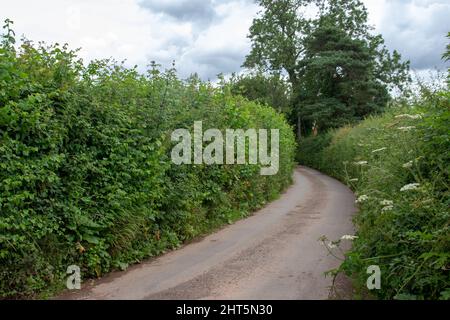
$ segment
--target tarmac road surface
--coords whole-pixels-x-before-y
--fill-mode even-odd
[[[325,272],[338,266],[341,262],[329,254],[327,249],[318,239],[324,235],[331,240],[336,240],[347,234],[354,234],[354,229],[351,220],[356,211],[353,194],[347,187],[336,180],[306,167],[298,167],[294,174],[294,184],[277,200],[271,203],[248,218],[241,220],[195,242],[186,245],[176,250],[134,266],[123,272],[115,272],[103,278],[84,285],[81,290],[64,294],[58,298],[67,299],[261,299],[328,299],[333,278],[324,276]]]

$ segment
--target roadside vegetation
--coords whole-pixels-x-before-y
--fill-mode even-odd
[[[296,132],[299,142],[298,159],[301,164],[316,168],[347,183],[357,194],[360,213],[354,218],[358,232],[353,247],[340,269],[333,272],[344,271],[354,279],[358,297],[366,297],[367,266],[379,265],[382,273],[381,290],[370,291],[371,296],[383,299],[450,299],[450,231],[449,194],[450,106],[449,83],[443,87],[436,83],[429,88],[423,85],[412,88],[408,61],[403,61],[399,53],[387,50],[381,35],[375,35],[368,21],[367,10],[361,1],[324,0],[312,1],[286,0],[279,1],[259,0],[259,4],[265,9],[254,20],[249,37],[252,42],[252,48],[244,63],[246,67],[266,70],[266,78],[253,74],[247,75],[252,81],[238,81],[237,88],[243,87],[243,94],[260,92],[260,100],[270,100],[280,72],[287,75],[290,104],[286,114]],[[319,13],[315,17],[299,14],[304,8],[315,9]],[[271,84],[266,92],[251,89],[264,82]],[[450,59],[450,45],[444,59]]]
[[[5,24],[0,47],[0,298],[46,297],[64,287],[67,267],[73,264],[80,266],[84,278],[101,276],[114,269],[126,269],[129,265],[179,246],[184,242],[248,215],[276,197],[290,184],[296,156],[299,163],[318,169],[347,183],[356,193],[361,212],[354,218],[358,231],[353,248],[340,268],[332,273],[344,272],[354,278],[359,297],[364,297],[368,265],[380,265],[382,274],[382,288],[370,293],[381,299],[450,299],[449,165],[450,135],[450,77],[445,86],[420,86],[420,92],[410,96],[411,82],[409,64],[398,52],[388,50],[381,35],[375,34],[362,0],[256,0],[261,9],[248,32],[252,47],[243,64],[244,71],[226,80],[222,75],[217,84],[201,81],[195,74],[183,81],[177,77],[175,68],[164,70],[154,62],[142,73],[110,59],[84,62],[66,45],[35,43],[26,39],[17,42],[9,19]],[[193,129],[194,121],[202,120],[204,128],[233,129],[280,129],[280,168],[276,176],[260,176],[260,166],[222,165],[175,165],[170,160],[172,145],[170,135],[174,129]],[[450,59],[450,45],[444,59]]]
[[[447,87],[436,91],[423,87],[420,95],[410,101],[394,103],[383,115],[370,117],[355,126],[345,126],[318,136],[304,139],[299,146],[298,158],[300,163],[316,168],[345,182],[355,191],[360,211],[354,219],[358,231],[351,250],[342,266],[335,272],[343,272],[355,279],[358,297],[366,294],[367,267],[377,264],[381,269],[381,289],[370,293],[382,299],[450,299],[450,194],[449,190],[450,142],[450,92]]]
[[[128,265],[177,247],[186,241],[244,217],[274,198],[291,182],[296,146],[293,131],[284,118],[273,109],[231,94],[231,88],[225,83],[214,87],[194,76],[185,81],[178,79],[174,69],[161,72],[154,63],[145,75],[110,60],[94,61],[85,66],[67,46],[35,44],[25,39],[17,49],[11,23],[7,21],[1,41],[0,54],[0,298],[27,298],[41,296],[64,287],[67,267],[71,265],[80,265],[83,279],[98,277],[114,269],[125,269]],[[172,164],[170,155],[173,144],[169,138],[173,130],[181,128],[192,130],[196,120],[202,120],[205,128],[276,128],[280,129],[280,168],[276,176],[261,176],[259,165],[231,165],[217,166]]]

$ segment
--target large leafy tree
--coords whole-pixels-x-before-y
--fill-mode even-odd
[[[289,80],[293,86],[297,86],[299,80],[297,69],[298,62],[302,57],[304,50],[304,45],[305,35],[310,34],[311,22],[298,12],[301,8],[307,5],[311,1],[305,0],[282,0],[278,1],[268,0],[258,0],[257,2],[263,9],[254,20],[250,30],[249,38],[252,40],[252,49],[244,63],[244,67],[253,68],[257,67],[269,71],[284,71],[289,75]]]
[[[345,122],[361,118],[367,114],[381,110],[385,106],[389,96],[387,90],[401,87],[409,78],[408,74],[409,64],[401,61],[401,57],[395,50],[392,54],[386,49],[381,35],[372,35],[372,29],[369,25],[367,11],[361,0],[257,0],[262,9],[251,25],[249,37],[252,43],[252,48],[244,63],[245,68],[261,68],[271,72],[282,72],[286,74],[292,87],[292,120],[297,126],[299,135],[307,132],[312,122],[321,121],[322,128],[338,126]]]
[[[445,61],[450,61],[450,43],[449,43],[446,48],[446,52],[443,55],[442,59]],[[447,79],[447,83],[450,88],[450,66],[448,69]],[[447,37],[450,41],[450,32],[448,32]]]
[[[302,82],[299,86],[298,102],[301,107],[295,111],[302,117],[305,127],[309,128],[314,124],[320,128],[336,127],[352,121],[362,119],[365,115],[379,112],[387,102],[389,97],[387,89],[375,76],[376,63],[370,48],[364,40],[354,39],[339,28],[326,25],[316,29],[306,42],[305,47],[305,56],[299,64]]]
[[[271,106],[279,112],[284,114],[289,115],[290,111],[290,95],[291,89],[289,85],[279,73],[269,74],[260,71],[256,71],[251,73],[242,75],[233,75],[230,81],[232,86],[231,86],[233,94],[239,94],[247,98],[247,99]]]

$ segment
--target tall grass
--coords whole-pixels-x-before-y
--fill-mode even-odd
[[[370,292],[381,299],[450,299],[450,215],[449,211],[450,119],[450,91],[429,92],[425,90],[420,98],[408,103],[398,103],[383,115],[371,117],[354,127],[345,127],[317,137],[306,138],[300,145],[298,158],[301,163],[316,168],[333,176],[348,184],[357,194],[360,211],[355,220],[358,238],[339,269],[354,277],[360,293],[364,290],[367,277],[366,270],[369,265],[378,265],[382,269],[381,289]]]

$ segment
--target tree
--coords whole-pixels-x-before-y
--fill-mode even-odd
[[[382,35],[372,35],[366,8],[361,0],[257,0],[262,9],[254,20],[249,35],[252,45],[251,51],[242,66],[249,68],[262,68],[267,71],[286,73],[292,87],[291,104],[293,108],[291,122],[297,126],[298,137],[309,131],[305,126],[309,126],[312,119],[327,115],[329,119],[338,120],[325,126],[336,126],[349,119],[358,119],[367,114],[381,110],[386,105],[389,89],[402,88],[402,84],[409,79],[409,62],[401,62],[401,57],[396,51],[392,54],[385,48]],[[317,13],[312,18],[306,13],[314,9]],[[367,105],[363,106],[361,101],[366,101]]]
[[[301,7],[304,7],[312,1],[308,0],[282,0],[278,1],[270,0],[258,0],[257,2],[263,9],[257,18],[255,18],[251,27],[249,37],[252,42],[252,48],[243,65],[248,68],[260,68],[266,71],[284,71],[288,74],[290,82],[294,89],[297,86],[299,79],[297,71],[298,62],[301,57],[304,50],[304,37],[310,32],[311,22],[298,13]]]
[[[443,55],[443,59],[446,61],[449,61],[450,59],[450,45],[449,43],[446,47],[446,51]],[[447,37],[450,41],[450,32],[448,32]]]
[[[239,94],[247,98],[247,99],[271,106],[280,113],[283,113],[289,115],[291,111],[290,108],[290,93],[291,89],[290,87],[279,73],[267,74],[261,71],[257,71],[252,73],[239,76],[234,75],[231,79],[232,91],[235,94]]]
[[[305,127],[310,128],[315,125],[322,129],[337,127],[356,120],[362,120],[365,115],[380,112],[388,101],[389,96],[387,88],[376,79],[374,72],[376,65],[373,54],[365,41],[353,38],[337,27],[325,25],[317,28],[305,42],[305,55],[303,60],[299,63],[302,82],[300,84],[299,99],[301,106],[297,111],[302,117]]]
[[[444,61],[450,61],[450,42],[446,47],[446,51],[443,55],[442,58]],[[450,88],[450,66],[448,69],[447,79],[447,83]],[[450,32],[448,32],[447,37],[450,41]]]

